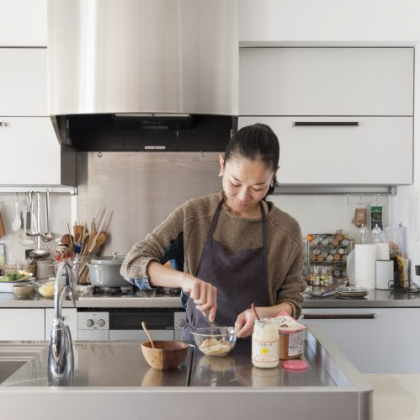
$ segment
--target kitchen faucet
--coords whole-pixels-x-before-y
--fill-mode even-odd
[[[76,264],[71,265],[66,259],[58,265],[55,281],[54,308],[54,317],[50,334],[48,358],[48,385],[53,386],[69,386],[73,385],[74,377],[74,362],[73,345],[69,327],[65,324],[61,313],[62,305],[62,301],[68,290],[75,306],[75,302],[74,291],[72,286],[77,270]],[[61,286],[63,270],[66,270],[67,285]]]

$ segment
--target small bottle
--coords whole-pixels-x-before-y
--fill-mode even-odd
[[[362,244],[367,244],[368,240],[368,230],[364,224],[362,224],[362,225],[359,229],[359,243]]]
[[[382,231],[380,227],[379,227],[377,223],[371,232],[372,236],[373,243],[382,243]]]
[[[252,362],[255,367],[260,368],[276,368],[279,364],[280,353],[279,348],[279,337],[277,324],[268,322],[263,320],[255,320],[252,338]]]

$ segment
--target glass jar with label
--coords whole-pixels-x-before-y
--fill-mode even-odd
[[[262,368],[276,368],[279,364],[279,337],[277,324],[262,320],[256,320],[254,326],[252,337],[252,362],[255,367]]]

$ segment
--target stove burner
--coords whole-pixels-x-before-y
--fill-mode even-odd
[[[93,295],[108,295],[112,296],[125,295],[133,294],[134,292],[133,287],[131,286],[117,287],[101,287],[95,286],[93,290]]]

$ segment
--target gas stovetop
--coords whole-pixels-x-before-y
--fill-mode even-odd
[[[142,291],[134,287],[129,286],[120,288],[101,288],[95,287],[89,296],[80,296],[76,305],[78,307],[181,307],[180,294],[180,289],[159,288],[152,291]]]

